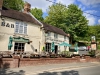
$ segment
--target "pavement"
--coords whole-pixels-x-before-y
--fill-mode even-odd
[[[46,71],[51,72],[57,71],[65,69],[69,70],[72,69],[76,69],[82,67],[80,68],[84,67],[82,68],[87,67],[93,67],[99,65],[100,65],[100,63],[99,62],[95,62],[91,63],[90,62],[86,63],[72,63],[58,64],[49,64],[43,65],[31,66],[16,68],[2,69],[0,69],[0,75],[37,75],[35,74],[46,72]]]

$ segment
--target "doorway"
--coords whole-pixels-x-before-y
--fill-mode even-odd
[[[59,46],[55,45],[55,54],[58,54],[58,47]]]

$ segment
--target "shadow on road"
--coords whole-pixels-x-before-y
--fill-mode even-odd
[[[10,64],[8,63],[3,64],[2,59],[0,59],[0,75],[25,75],[25,71],[21,70],[17,71],[19,72],[15,72],[11,70],[10,69]]]
[[[43,73],[37,74],[40,75],[79,75],[78,71],[70,70],[72,71],[68,71],[58,72],[47,72],[47,71]]]

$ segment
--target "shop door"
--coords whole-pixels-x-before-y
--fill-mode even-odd
[[[19,53],[25,52],[24,51],[25,43],[15,43],[14,48],[14,52]]]

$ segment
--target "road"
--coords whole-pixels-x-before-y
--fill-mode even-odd
[[[34,74],[37,75],[100,75],[100,64],[99,66],[97,65],[98,66],[94,66],[88,67],[90,66],[86,67],[75,68],[69,69],[61,69],[53,71],[45,71],[44,73]]]
[[[100,75],[100,62],[95,62],[93,63],[71,63],[57,64],[49,64],[43,65],[31,66],[16,68],[12,68],[4,69],[0,69],[0,75]]]

